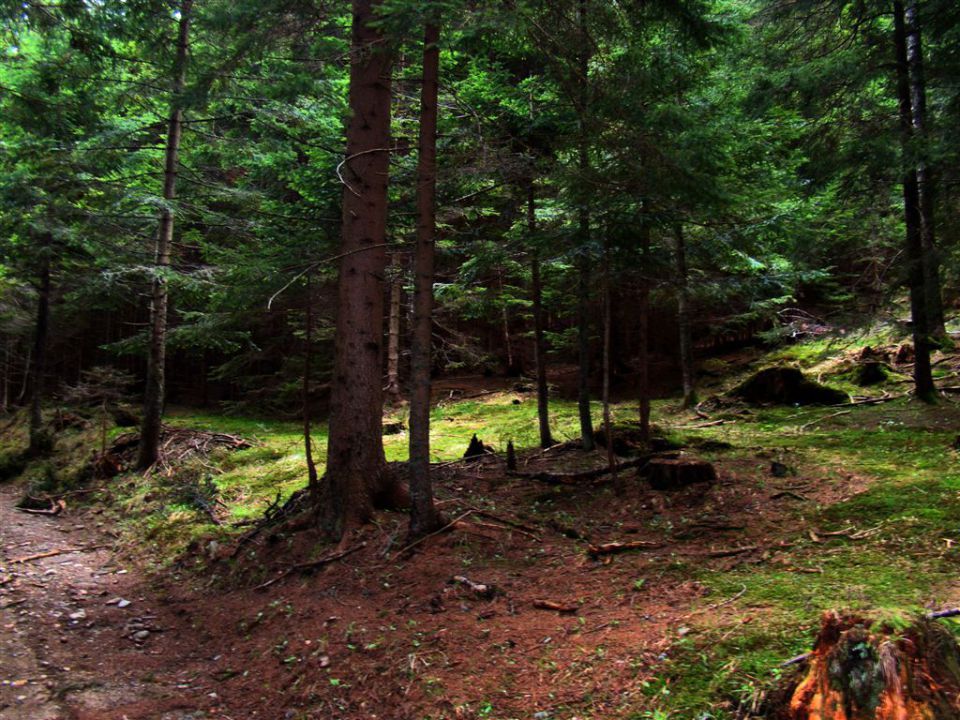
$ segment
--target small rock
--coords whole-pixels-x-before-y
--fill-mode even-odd
[[[128,607],[132,604],[131,601],[124,599],[120,599],[117,603],[117,607],[122,609]]]
[[[141,630],[134,633],[133,638],[136,642],[142,642],[148,639],[150,635],[150,631],[146,630]]]
[[[78,621],[86,618],[87,616],[85,610],[82,609],[70,614],[69,617],[72,620]]]

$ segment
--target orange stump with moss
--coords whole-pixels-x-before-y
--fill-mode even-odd
[[[954,637],[944,626],[934,621],[922,619],[900,632],[889,626],[856,616],[841,617],[832,612],[826,614],[815,647],[799,680],[794,680],[774,703],[768,716],[777,720],[960,720],[960,650]]]

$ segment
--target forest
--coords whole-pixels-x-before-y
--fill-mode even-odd
[[[0,712],[2,720],[360,720],[960,720],[960,5],[952,0],[139,0],[4,0],[0,5]]]

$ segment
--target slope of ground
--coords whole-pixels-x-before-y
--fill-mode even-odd
[[[781,662],[809,648],[823,609],[857,609],[895,616],[960,604],[960,479],[953,442],[960,424],[960,409],[948,399],[931,408],[903,399],[844,408],[728,408],[707,419],[660,404],[655,413],[688,446],[687,453],[715,462],[720,480],[713,486],[673,493],[653,491],[630,469],[619,497],[610,484],[555,486],[507,474],[500,458],[453,463],[474,431],[493,444],[533,445],[535,404],[523,391],[474,392],[474,398],[446,401],[434,413],[439,502],[453,527],[403,553],[404,516],[388,512],[344,544],[345,558],[311,568],[301,566],[338,552],[309,533],[265,532],[236,552],[247,519],[302,483],[302,444],[294,425],[191,415],[177,417],[178,424],[213,427],[257,441],[253,448],[203,460],[216,494],[219,528],[177,488],[209,488],[196,465],[167,477],[126,476],[102,483],[82,510],[71,500],[66,513],[54,518],[19,513],[11,508],[32,475],[2,487],[3,596],[5,642],[17,642],[17,660],[2,662],[4,717],[155,718],[496,718],[743,718],[762,711],[764,695],[782,672]],[[567,471],[604,464],[603,457],[568,448],[521,453],[521,471]],[[595,558],[589,546],[609,542],[636,542],[633,552]],[[575,408],[561,402],[554,406],[557,427],[573,435]],[[404,434],[389,438],[388,452],[401,457]],[[17,558],[54,549],[62,554],[13,564]],[[456,577],[493,587],[481,594]],[[625,421],[634,411],[624,404],[616,412]],[[121,597],[132,605],[106,604]]]

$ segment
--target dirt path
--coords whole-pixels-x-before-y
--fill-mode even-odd
[[[21,489],[7,485],[0,488],[0,720],[182,720],[230,716],[203,669],[215,672],[216,660],[197,655],[190,633],[174,607],[164,605],[138,574],[115,556],[109,532],[100,516],[89,511],[69,512],[57,518],[21,513],[14,508]]]

